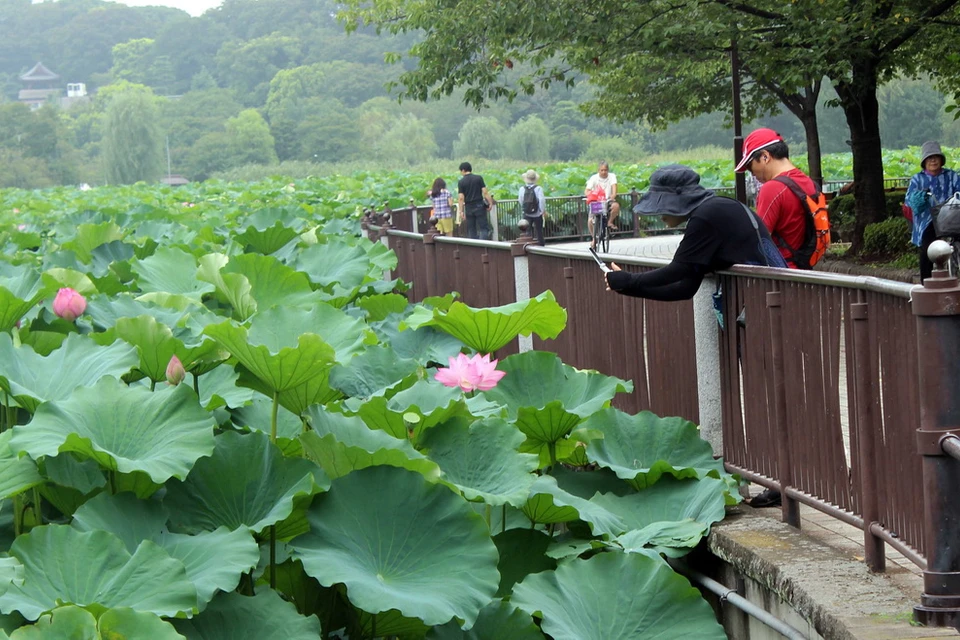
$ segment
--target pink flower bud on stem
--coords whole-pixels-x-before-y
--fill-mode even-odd
[[[86,308],[86,299],[79,293],[71,288],[60,288],[53,302],[53,311],[57,316],[66,320],[72,322],[84,312]]]
[[[168,364],[165,373],[167,382],[174,386],[179,385],[184,380],[186,373],[182,363],[176,355],[173,355]]]

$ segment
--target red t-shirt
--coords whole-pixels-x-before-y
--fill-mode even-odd
[[[785,184],[775,180],[764,182],[758,193],[756,208],[759,216],[766,226],[788,264],[792,268],[797,268],[790,259],[792,251],[781,246],[783,242],[794,248],[799,247],[805,238],[807,213],[802,203]],[[813,193],[815,185],[811,179],[798,169],[795,168],[779,174],[793,179],[805,193]]]

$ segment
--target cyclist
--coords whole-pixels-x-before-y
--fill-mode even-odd
[[[937,141],[926,141],[921,148],[920,172],[912,176],[905,198],[906,205],[912,210],[912,243],[919,247],[920,272],[921,282],[931,275],[933,265],[927,254],[928,247],[936,238],[935,226],[932,222],[932,212],[931,205],[937,206],[949,199],[955,192],[960,191],[960,176],[952,170],[945,168],[946,159]]]
[[[605,198],[609,203],[609,216],[607,224],[609,231],[615,230],[615,222],[619,214],[620,210],[619,204],[616,200],[617,192],[617,180],[616,175],[610,172],[608,163],[605,161],[601,161],[598,166],[598,171],[588,179],[585,189],[584,194],[586,196],[599,186],[604,190]],[[593,214],[588,219],[588,227],[591,238],[595,237],[593,226]]]

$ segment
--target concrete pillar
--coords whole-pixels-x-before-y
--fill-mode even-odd
[[[701,436],[712,445],[714,455],[719,456],[723,454],[722,437],[722,417],[720,367],[719,328],[713,305],[712,296],[716,289],[716,276],[708,276],[703,281],[700,288],[693,298],[693,303],[699,408]],[[730,319],[731,326],[734,319]]]
[[[515,286],[515,295],[517,303],[530,299],[529,263],[525,251],[525,246],[533,241],[530,231],[530,223],[523,218],[519,224],[521,235],[511,246],[511,254],[514,260]],[[532,334],[527,336],[518,335],[519,352],[533,351]]]

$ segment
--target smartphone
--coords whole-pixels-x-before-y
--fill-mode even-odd
[[[589,248],[590,253],[600,268],[604,273],[610,272],[613,270],[605,264],[600,258],[594,248]]]

